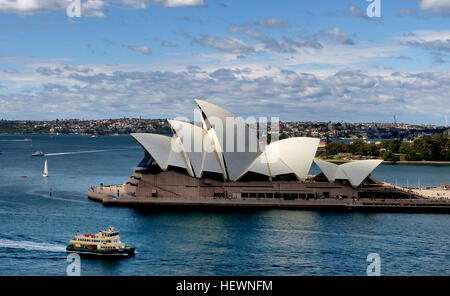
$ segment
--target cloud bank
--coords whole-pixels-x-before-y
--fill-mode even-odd
[[[81,0],[81,11],[83,17],[94,17],[101,18],[106,17],[104,12],[110,7],[122,6],[127,8],[138,9],[144,9],[153,4],[160,5],[167,8],[188,7],[205,7],[206,5],[205,0]],[[0,0],[0,12],[5,13],[12,13],[23,16],[49,12],[52,11],[65,11],[70,2],[66,0]]]
[[[390,120],[395,113],[400,118],[414,119],[418,117],[431,121],[441,120],[440,115],[450,112],[450,107],[441,95],[450,92],[450,71],[432,72],[389,72],[381,75],[353,69],[341,70],[325,75],[321,75],[287,69],[270,69],[262,71],[251,66],[244,67],[205,69],[194,64],[181,71],[140,71],[106,70],[105,66],[85,65],[62,65],[58,67],[48,67],[42,66],[35,69],[34,84],[32,88],[24,90],[19,87],[15,89],[7,89],[8,93],[0,95],[0,103],[3,112],[12,118],[32,118],[37,114],[44,114],[49,118],[61,117],[66,118],[103,118],[141,115],[147,117],[192,116],[189,107],[194,108],[192,98],[203,98],[226,106],[244,116],[279,116],[283,120],[324,120],[369,121],[380,119]]]

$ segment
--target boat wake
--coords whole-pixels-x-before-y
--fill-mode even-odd
[[[29,250],[57,252],[66,252],[66,247],[63,245],[44,243],[40,242],[26,241],[17,241],[6,239],[0,239],[0,248],[4,248],[21,249]]]
[[[45,156],[50,156],[67,155],[78,154],[93,153],[108,152],[126,150],[130,150],[128,149],[107,149],[105,150],[99,150],[81,151],[69,152],[53,153],[45,154]]]

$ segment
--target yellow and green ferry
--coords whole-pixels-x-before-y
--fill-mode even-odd
[[[135,251],[135,247],[130,246],[126,246],[125,243],[121,242],[119,235],[119,231],[114,230],[113,226],[108,228],[109,229],[102,230],[95,234],[88,234],[78,235],[71,239],[69,244],[66,249],[69,252],[84,254],[99,255],[111,255],[134,256]]]

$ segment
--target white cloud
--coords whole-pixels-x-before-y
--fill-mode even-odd
[[[450,52],[450,30],[416,30],[401,36],[397,38],[407,45],[415,47],[419,47],[424,49]]]
[[[321,76],[305,71],[271,67],[261,68],[261,64],[229,67],[215,66],[203,67],[195,65],[179,70],[156,70],[154,66],[150,71],[148,65],[140,65],[144,70],[129,69],[125,71],[126,66],[82,65],[70,65],[54,62],[47,65],[42,64],[34,69],[34,75],[29,75],[30,68],[23,69],[13,77],[0,73],[3,87],[0,91],[0,104],[2,104],[2,115],[11,118],[74,117],[96,118],[130,116],[161,117],[171,117],[179,115],[186,115],[186,106],[193,106],[192,98],[196,97],[208,99],[219,104],[225,104],[233,111],[238,111],[241,116],[280,116],[282,120],[320,120],[379,121],[387,120],[394,113],[408,121],[432,122],[436,117],[432,114],[450,112],[443,95],[450,92],[450,71],[430,72],[394,72],[376,73],[352,69],[336,70]],[[24,91],[23,87],[28,85],[29,91]]]
[[[163,0],[164,6],[167,7],[184,7],[189,6],[198,7],[202,7],[206,6],[205,2],[202,0]]]
[[[194,38],[193,41],[201,45],[211,47],[223,52],[226,52],[240,54],[248,54],[256,52],[256,49],[250,44],[248,44],[239,39],[232,37],[224,37],[224,38],[208,36],[203,36],[199,38]]]
[[[14,13],[20,15],[29,15],[41,13],[45,13],[51,11],[65,11],[70,3],[66,0],[0,0],[0,12],[9,13]],[[81,9],[83,17],[105,17],[103,11],[106,5],[104,0],[83,0]]]
[[[161,46],[164,47],[177,47],[179,46],[175,43],[163,40],[161,43]]]
[[[327,30],[323,30],[322,33],[323,34],[338,42],[342,44],[352,45],[356,44],[355,43],[346,33],[341,31],[338,27],[334,27],[334,28]]]
[[[147,8],[149,4],[157,4],[172,8],[179,7],[185,7],[189,6],[198,7],[203,7],[207,4],[202,0],[107,0],[81,0],[82,5],[81,10],[82,17],[94,17],[101,18],[106,17],[104,11],[110,6],[116,8],[117,4],[136,9],[143,9]],[[30,15],[49,12],[52,11],[65,11],[70,2],[66,0],[0,0],[0,12],[7,13],[13,13],[19,15]]]
[[[82,6],[81,9],[82,13],[82,17],[91,17],[102,18],[106,17],[106,16],[103,11],[105,8],[105,2],[102,0],[87,0],[89,1],[82,2]]]
[[[150,55],[151,53],[151,51],[149,47],[145,45],[139,46],[135,45],[131,45],[127,47],[133,51],[141,53],[145,55]]]
[[[424,11],[435,15],[448,16],[450,16],[450,1],[448,0],[420,0],[419,4],[419,8]]]
[[[63,10],[67,8],[68,2],[64,0],[36,0],[32,1],[28,0],[0,0],[0,11],[7,13],[28,14],[33,14],[42,12],[46,12],[52,10]]]
[[[321,49],[322,45],[317,41],[318,40],[305,38],[299,39],[295,39],[288,37],[284,36],[278,39],[270,36],[258,30],[254,30],[246,26],[232,26],[228,29],[233,33],[244,33],[249,37],[261,43],[254,46],[258,48],[262,48],[258,51],[268,51],[277,53],[290,54],[297,53],[299,49],[304,48],[308,48]]]
[[[121,0],[122,4],[123,4],[132,8],[137,9],[143,9],[147,8],[147,2],[149,1],[143,0]]]
[[[264,27],[275,28],[282,27],[286,25],[283,21],[277,18],[269,18],[267,19],[259,20],[257,23],[262,26]]]
[[[351,4],[349,8],[349,11],[352,16],[357,18],[361,18],[369,21],[373,21],[379,23],[383,23],[383,17],[369,17],[367,16],[367,12],[364,10],[359,8],[353,4]]]

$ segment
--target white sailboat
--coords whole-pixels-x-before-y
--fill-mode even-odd
[[[45,160],[44,170],[43,175],[43,177],[48,177],[48,171],[47,160]]]

